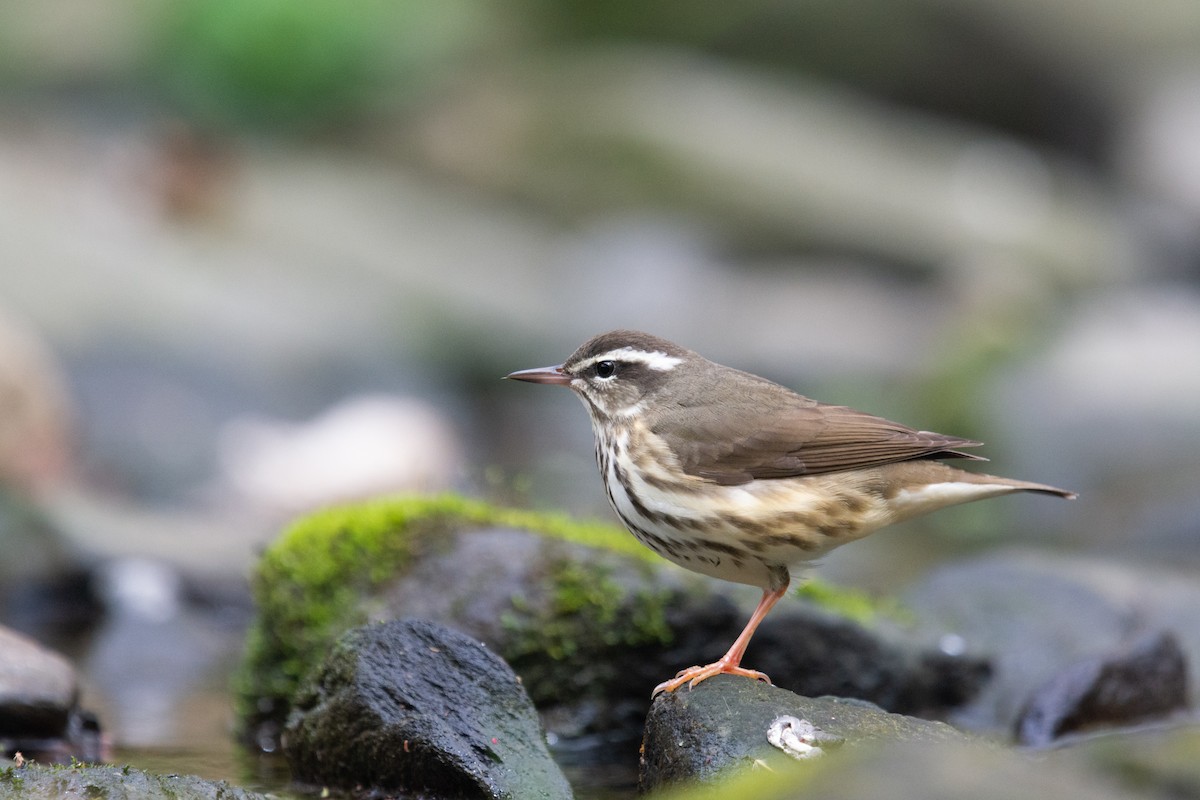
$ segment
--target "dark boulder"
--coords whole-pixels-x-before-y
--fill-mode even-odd
[[[546,799],[571,797],[570,787],[549,754],[535,709],[511,668],[482,644],[448,628],[423,620],[400,620],[353,629],[338,641],[310,683],[299,694],[284,735],[284,748],[297,781],[360,791],[427,793],[436,797]]]
[[[0,754],[22,752],[25,756],[44,762],[95,761],[101,759],[101,740],[98,721],[92,713],[80,708],[78,679],[74,668],[64,657],[13,631],[0,627]]]

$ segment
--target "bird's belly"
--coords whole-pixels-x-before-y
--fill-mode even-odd
[[[811,561],[843,543],[857,539],[887,523],[886,512],[870,493],[833,488],[825,480],[793,479],[750,482],[741,486],[722,486],[706,482],[686,483],[643,469],[630,472],[619,464],[623,460],[598,455],[609,502],[631,532],[646,546],[671,561],[692,571],[730,581],[762,587],[769,585],[781,569]]]

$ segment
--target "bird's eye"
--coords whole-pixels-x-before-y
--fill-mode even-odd
[[[616,365],[614,361],[609,360],[605,360],[596,363],[595,367],[596,375],[600,378],[609,378],[615,375],[616,371]]]

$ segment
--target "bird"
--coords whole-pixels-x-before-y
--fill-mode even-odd
[[[949,466],[944,460],[987,460],[963,450],[981,446],[978,441],[913,428],[847,407],[818,402],[762,377],[710,361],[692,350],[641,331],[615,330],[592,337],[559,365],[517,371],[504,376],[512,380],[569,387],[582,401],[591,419],[597,462],[608,501],[626,528],[652,551],[682,567],[712,577],[759,588],[763,593],[747,624],[726,653],[712,664],[689,667],[653,689],[652,697],[726,673],[771,682],[767,674],[741,666],[742,657],[757,627],[788,590],[793,572],[835,548],[890,525],[948,506],[1025,491],[1073,499],[1077,494],[1053,486],[990,475]]]

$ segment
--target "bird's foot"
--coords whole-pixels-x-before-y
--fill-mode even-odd
[[[680,671],[674,678],[656,686],[652,693],[652,699],[662,692],[673,692],[685,684],[691,689],[701,682],[719,674],[732,674],[763,681],[768,684],[772,684],[770,678],[764,673],[757,671],[743,668],[735,664],[721,660],[711,664],[700,666],[694,666]]]

